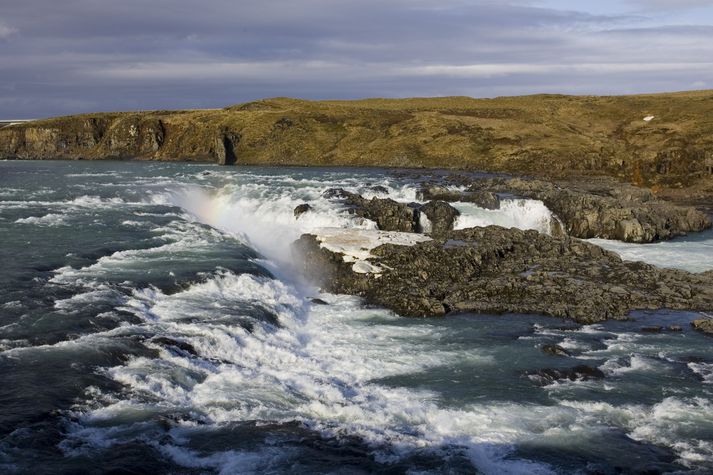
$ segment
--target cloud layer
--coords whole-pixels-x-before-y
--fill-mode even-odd
[[[473,95],[488,96],[542,92],[583,93],[628,93],[713,87],[713,1],[630,0],[627,9],[606,7],[606,3],[546,1],[426,0],[265,0],[258,2],[223,0],[151,0],[105,0],[27,0],[4,5],[0,11],[0,115],[10,117],[32,117],[101,110],[214,107],[270,96],[292,96],[308,98],[353,98],[375,96]]]

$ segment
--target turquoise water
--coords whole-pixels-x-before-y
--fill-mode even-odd
[[[415,184],[386,170],[223,168],[208,165],[129,162],[0,162],[0,263],[0,472],[15,473],[640,473],[708,473],[713,471],[713,340],[689,329],[688,322],[699,314],[667,311],[635,313],[632,321],[581,327],[559,320],[535,316],[462,315],[426,320],[407,319],[362,304],[358,298],[319,293],[290,271],[289,243],[302,233],[322,227],[372,227],[373,223],[357,220],[319,195],[328,187],[340,186],[369,195],[375,185],[385,186],[393,199],[415,201]],[[513,203],[499,215],[465,206],[464,223],[498,222],[525,227],[539,226],[548,212],[537,203]],[[532,374],[546,368],[569,368],[582,364],[601,369],[604,379],[552,382]],[[670,261],[680,263],[711,239],[703,235],[670,243]],[[642,326],[681,324],[683,332],[644,333]],[[540,350],[544,344],[561,344],[572,356],[551,356]],[[305,201],[315,209],[295,222],[292,209]],[[627,247],[645,259],[651,247]],[[311,304],[313,296],[330,305]]]

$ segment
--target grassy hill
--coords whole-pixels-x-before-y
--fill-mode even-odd
[[[582,96],[540,95],[478,99],[463,97],[398,99],[374,99],[350,101],[308,101],[285,98],[267,99],[214,110],[101,113],[54,118],[0,128],[0,158],[51,159],[49,158],[183,160],[246,164],[423,167],[488,170],[556,177],[587,174],[609,175],[643,185],[673,187],[696,185],[708,188],[713,181],[713,91],[690,92],[627,96]],[[647,122],[642,119],[651,115],[655,117]]]

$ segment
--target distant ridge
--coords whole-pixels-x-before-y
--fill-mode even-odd
[[[290,98],[271,98],[230,106],[225,109],[96,113],[39,120],[0,129],[0,159],[115,159],[180,160],[269,165],[422,167],[489,170],[554,177],[588,174],[607,175],[649,186],[681,187],[696,184],[708,187],[713,180],[713,90],[619,96],[573,96],[549,94],[483,99],[456,97],[308,101]]]

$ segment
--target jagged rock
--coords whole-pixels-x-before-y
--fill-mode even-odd
[[[384,199],[375,197],[370,200],[364,198],[357,194],[346,191],[342,189],[328,189],[321,195],[327,198],[341,200],[348,208],[350,213],[376,222],[378,229],[386,231],[417,232],[419,224],[419,211],[406,204],[399,203],[389,198]]]
[[[311,210],[312,206],[306,203],[304,203],[295,207],[293,212],[296,219],[297,219],[303,214]]]
[[[545,353],[557,356],[571,356],[570,352],[561,346],[553,344],[546,344],[548,345],[543,345],[541,349]]]
[[[713,318],[701,318],[691,322],[692,327],[697,330],[707,334],[713,335]]]
[[[713,310],[713,275],[695,274],[673,269],[662,269],[640,262],[624,262],[616,254],[589,243],[570,238],[555,238],[530,230],[526,231],[490,226],[448,232],[444,235],[408,246],[385,243],[372,249],[366,263],[379,271],[360,273],[338,253],[321,247],[318,237],[304,234],[294,245],[296,257],[304,273],[312,277],[326,291],[364,296],[368,303],[384,306],[403,316],[437,316],[452,312],[541,314],[572,319],[581,323],[592,323],[610,319],[624,319],[633,309],[656,309],[661,308],[703,310]]]
[[[429,234],[437,236],[452,230],[456,220],[460,213],[459,211],[444,201],[430,201],[421,207],[419,211],[427,217],[431,224],[431,229]]]

